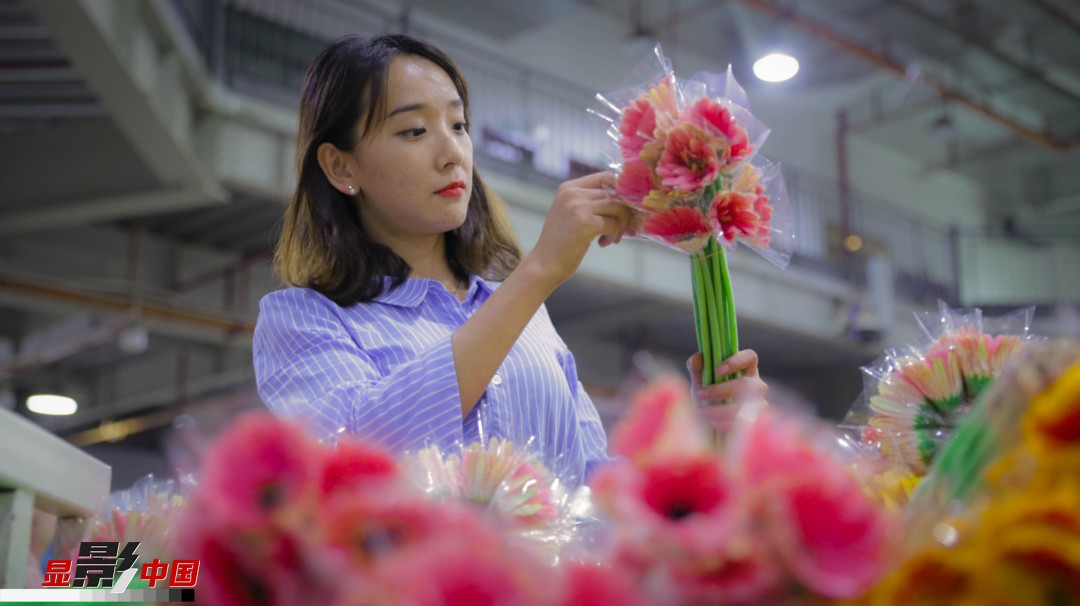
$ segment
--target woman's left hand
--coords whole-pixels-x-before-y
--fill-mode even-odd
[[[747,349],[738,352],[717,366],[716,376],[725,376],[741,371],[741,376],[735,379],[703,387],[701,377],[702,373],[703,357],[701,353],[696,353],[689,358],[687,364],[692,383],[691,395],[700,415],[710,427],[719,432],[727,432],[734,426],[734,422],[743,404],[754,399],[763,399],[769,387],[760,377],[758,370],[758,357],[755,351]]]

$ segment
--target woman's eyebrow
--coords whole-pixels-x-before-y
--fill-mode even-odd
[[[413,103],[400,106],[392,111],[387,115],[387,119],[401,113],[426,109],[427,105],[420,103]],[[456,107],[463,106],[464,104],[463,100],[459,98],[450,101],[447,105],[450,107]]]

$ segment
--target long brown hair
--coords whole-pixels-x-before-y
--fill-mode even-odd
[[[312,288],[342,306],[373,300],[384,292],[386,276],[392,278],[390,289],[400,286],[411,272],[407,263],[389,248],[372,239],[363,226],[356,200],[332,187],[316,158],[319,146],[327,142],[345,151],[358,145],[357,126],[363,118],[365,135],[380,125],[385,113],[386,83],[392,58],[403,54],[429,60],[447,73],[464,103],[465,119],[469,123],[469,101],[466,83],[451,59],[431,44],[406,35],[381,35],[368,39],[357,36],[345,36],[321,52],[307,72],[300,102],[299,132],[297,138],[297,186],[284,216],[283,227],[274,256],[274,268],[287,284]],[[463,281],[471,273],[490,279],[504,279],[520,260],[521,254],[510,226],[502,200],[488,190],[474,167],[468,213],[463,225],[445,235],[446,254],[451,270]]]

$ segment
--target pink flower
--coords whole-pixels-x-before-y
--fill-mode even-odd
[[[706,603],[711,604],[754,604],[773,603],[768,599],[780,589],[785,578],[778,558],[759,537],[743,537],[738,540],[728,542],[723,549],[709,557],[674,563],[668,573],[672,582],[678,589],[683,602],[694,604]]]
[[[853,477],[835,465],[821,468],[815,473],[788,478],[789,483],[782,492],[770,498],[773,504],[774,533],[781,553],[798,579],[813,591],[833,599],[848,599],[856,597],[870,586],[883,573],[888,562],[890,523],[885,513],[876,507]]]
[[[648,196],[653,189],[653,171],[642,161],[626,163],[616,185],[616,193],[622,198],[629,202],[640,203]]]
[[[650,217],[644,223],[642,229],[643,233],[659,237],[668,244],[687,252],[696,252],[704,248],[711,236],[711,229],[703,214],[696,209],[687,207],[673,207]]]
[[[749,144],[747,131],[741,127],[728,109],[724,108],[721,104],[708,98],[702,98],[683,111],[682,118],[706,130],[711,134],[724,137],[727,141],[728,153],[725,159],[728,167],[734,166],[746,160],[753,151],[753,146]]]
[[[684,122],[674,127],[668,134],[664,150],[656,169],[664,187],[685,192],[697,192],[716,181],[722,165],[726,160],[727,149],[717,149],[718,140],[696,125]]]
[[[396,490],[381,490],[370,494],[358,495],[351,499],[339,499],[319,511],[319,539],[327,546],[344,556],[350,565],[357,570],[369,569],[379,561],[405,550],[423,547],[445,532],[469,532],[478,526],[454,508],[425,500],[418,495]]]
[[[655,140],[654,132],[656,128],[656,109],[648,99],[639,97],[630,103],[628,107],[624,109],[619,129],[622,136],[618,142],[623,158],[629,161],[637,160],[646,143]]]
[[[552,572],[532,561],[526,553],[512,552],[499,542],[491,540],[469,540],[459,535],[448,534],[440,537],[420,550],[403,553],[384,563],[375,571],[376,581],[381,583],[387,596],[392,598],[387,604],[406,606],[531,606],[549,603],[553,577]]]
[[[703,432],[688,398],[687,386],[678,379],[666,379],[650,385],[635,398],[629,413],[618,426],[612,438],[612,453],[640,465],[655,460],[681,456],[693,456],[708,452],[708,446]]]
[[[717,458],[709,452],[699,456],[668,459],[637,469],[625,461],[601,468],[595,475],[592,486],[598,507],[614,519],[623,531],[622,540],[631,551],[650,560],[662,560],[667,557],[692,557],[718,551],[737,529],[741,518],[735,485]]]
[[[850,598],[856,596],[879,576],[887,562],[891,523],[886,513],[874,506],[846,466],[812,443],[800,424],[780,418],[773,412],[765,408],[745,431],[740,454],[745,480],[757,490],[756,498],[765,518],[764,527],[770,529],[776,548],[802,583],[829,598]]]
[[[762,218],[757,212],[759,196],[729,191],[721,191],[715,196],[709,209],[709,220],[714,229],[719,233],[726,242],[730,244],[737,238],[746,238],[757,244],[763,242],[767,245],[769,232],[768,225],[762,222]],[[771,210],[768,217],[771,218]]]
[[[328,455],[322,470],[320,486],[323,504],[329,502],[332,498],[341,494],[348,494],[373,482],[380,482],[398,477],[398,468],[393,456],[381,449],[356,440],[342,440]]]
[[[631,606],[644,606],[645,602],[633,577],[625,571],[618,568],[589,564],[570,562],[563,565],[564,583],[562,596],[558,603],[562,606],[604,606],[608,605]]]
[[[320,447],[297,426],[264,414],[251,414],[241,418],[216,440],[206,456],[201,489],[211,512],[222,524],[242,529],[260,529],[268,526],[289,527],[308,515],[314,505],[324,454]]]
[[[898,370],[901,376],[922,393],[923,396],[943,412],[948,412],[958,407],[964,401],[964,390],[963,377],[960,370],[959,357],[953,348],[945,344],[929,347],[924,358],[912,358],[904,362]]]

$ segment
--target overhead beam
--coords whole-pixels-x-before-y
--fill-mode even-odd
[[[744,4],[770,15],[786,20],[798,29],[827,42],[882,69],[903,76],[906,72],[906,65],[887,52],[882,52],[869,48],[823,24],[798,14],[787,4],[774,0],[739,0]],[[929,73],[923,73],[926,82],[947,97],[1015,132],[1027,141],[1055,151],[1062,151],[1080,145],[1080,135],[1062,139],[1051,133],[1035,128],[1004,113],[983,100],[973,97],[942,78]]]
[[[93,2],[89,0],[25,0],[52,34],[57,44],[97,96],[121,132],[162,184],[172,188],[195,189],[201,193],[196,198],[204,204],[219,204],[228,201],[228,192],[214,180],[209,170],[201,164],[190,145],[190,125],[192,112],[183,70],[170,68],[169,48],[162,52],[143,16],[150,12],[142,3]],[[170,107],[165,107],[154,97],[164,90],[179,92],[170,99]]]
[[[992,44],[969,32],[957,30],[951,27],[937,15],[919,5],[908,0],[886,0],[886,2],[904,10],[941,31],[954,35],[968,44],[978,49],[1044,87],[1074,102],[1080,103],[1080,95],[1074,90],[1066,87],[1053,80],[1049,79],[1044,71],[1032,65],[1026,63],[1004,52]]]
[[[166,212],[190,209],[218,203],[212,194],[197,186],[169,189],[160,189],[121,195],[75,201],[0,214],[0,236],[23,234],[29,232],[140,217]]]

